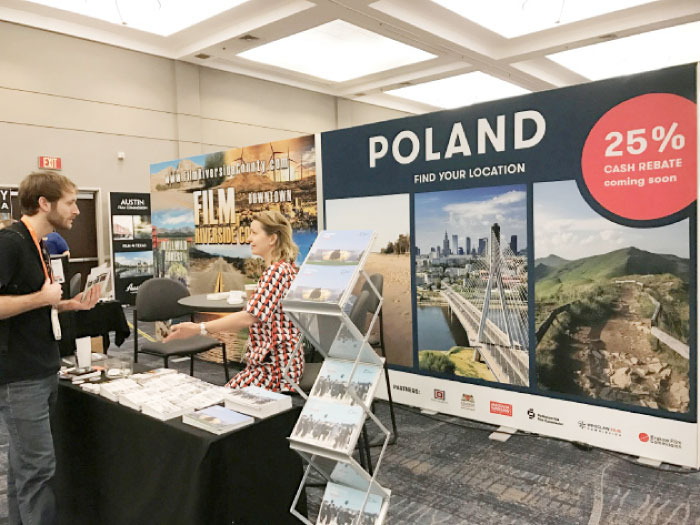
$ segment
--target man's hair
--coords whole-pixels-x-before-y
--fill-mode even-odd
[[[39,209],[39,198],[43,196],[51,203],[57,202],[65,192],[72,192],[77,190],[77,186],[69,179],[64,175],[49,171],[39,171],[30,173],[20,184],[18,194],[21,210],[23,214],[31,216],[36,214]]]

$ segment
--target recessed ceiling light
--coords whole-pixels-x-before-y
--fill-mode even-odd
[[[209,59],[210,57],[210,55],[203,53],[199,53],[195,55],[194,54],[195,58],[202,59]]]
[[[356,26],[341,20],[335,20],[319,26],[243,52],[238,55],[243,58],[294,71],[331,81],[340,82],[399,67],[435,58],[434,55]]]
[[[700,48],[697,44],[700,33],[700,21],[699,21],[590,45],[549,55],[548,58],[592,80],[596,80],[645,71],[686,63],[700,61]]]
[[[465,74],[388,91],[386,93],[437,107],[448,108],[454,108],[491,100],[495,100],[528,93],[526,89],[481,72],[473,72]]]
[[[168,36],[242,4],[249,0],[208,0],[204,2],[194,2],[186,0],[116,0],[112,1],[102,0],[26,0],[30,2],[93,18],[163,36]]]
[[[482,26],[507,38],[512,38],[566,24],[641,5],[655,0],[539,0],[509,0],[487,1],[443,0],[431,0],[434,2]]]

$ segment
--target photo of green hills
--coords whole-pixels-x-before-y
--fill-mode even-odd
[[[690,273],[688,220],[658,228],[630,228],[613,223],[599,216],[583,201],[574,182],[534,184],[535,292],[535,317],[537,384],[539,389],[681,413],[687,412],[690,400],[689,369],[689,285]]]

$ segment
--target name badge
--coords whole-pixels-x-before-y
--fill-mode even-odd
[[[51,309],[51,321],[53,333],[55,340],[60,341],[62,336],[61,330],[57,308],[53,307]]]

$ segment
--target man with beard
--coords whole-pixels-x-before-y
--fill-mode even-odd
[[[76,187],[66,176],[51,172],[37,172],[27,176],[19,186],[19,199],[23,215],[20,221],[0,230],[0,415],[7,426],[9,437],[7,486],[9,524],[51,524],[56,522],[56,501],[51,484],[55,468],[55,458],[49,417],[57,392],[57,372],[61,366],[57,340],[60,336],[57,312],[69,310],[86,310],[94,307],[100,295],[99,287],[95,287],[81,303],[80,293],[71,299],[61,300],[61,285],[52,281],[48,257],[40,240],[55,229],[70,229],[78,213]]]

